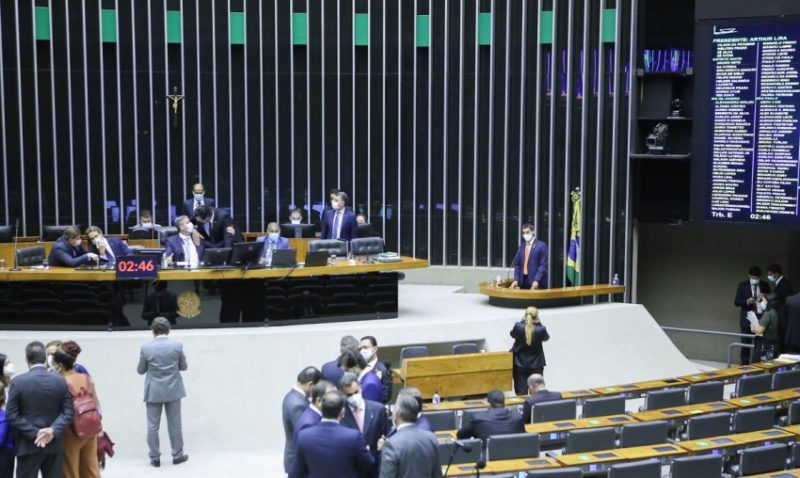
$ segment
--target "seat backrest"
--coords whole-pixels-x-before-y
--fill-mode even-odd
[[[16,249],[15,256],[16,264],[18,267],[39,265],[43,263],[46,257],[44,246],[33,246],[31,247]]]
[[[791,461],[791,467],[797,468],[800,467],[800,442],[796,442],[791,445],[790,455]]]
[[[749,409],[739,410],[734,414],[733,423],[733,433],[744,433],[772,428],[775,424],[775,418],[776,410],[774,406],[766,406]]]
[[[768,373],[764,373],[762,374],[742,377],[737,380],[734,396],[739,397],[769,392],[772,388],[772,376]]]
[[[782,470],[786,467],[787,450],[787,445],[783,444],[771,445],[751,448],[742,450],[740,457],[740,472],[743,476]]]
[[[0,228],[0,243],[13,243],[14,230],[15,226],[11,225],[2,225]]]
[[[654,421],[650,422],[637,423],[623,426],[620,433],[620,447],[629,447],[653,445],[667,442],[668,428],[668,421]]]
[[[539,403],[532,406],[532,422],[537,423],[561,420],[570,420],[576,418],[576,402],[573,398],[572,400],[562,400]]]
[[[686,404],[686,390],[678,388],[680,389],[669,389],[650,392],[645,395],[645,401],[644,410],[652,410],[682,406]]]
[[[613,397],[608,397],[585,400],[582,409],[582,417],[585,418],[624,414],[625,412],[625,396],[615,396]]]
[[[724,390],[724,382],[714,381],[711,382],[693,384],[688,387],[688,391],[687,400],[688,404],[693,404],[717,401],[723,400]]]
[[[700,477],[707,478],[721,478],[722,474],[723,459],[723,455],[703,455],[701,456],[694,456],[678,458],[674,459],[671,466],[671,478],[696,478]]]
[[[410,346],[401,348],[400,357],[401,362],[403,359],[410,358],[425,357],[430,356],[430,352],[427,346]]]
[[[153,228],[135,227],[128,230],[128,240],[138,240],[153,239],[156,234],[156,230]]]
[[[730,433],[730,425],[731,413],[718,413],[699,416],[690,418],[687,423],[687,439],[696,439],[717,436],[726,435]]]
[[[797,400],[790,403],[788,410],[787,419],[789,425],[800,424],[800,400]]]
[[[158,233],[159,244],[164,247],[168,238],[174,235],[178,234],[178,229],[175,227],[162,227],[157,229]]]
[[[51,242],[55,241],[63,235],[63,231],[69,227],[71,227],[67,225],[45,225],[42,229],[42,233],[41,240],[44,242]]]
[[[540,452],[540,443],[538,434],[528,433],[516,433],[518,434],[495,435],[490,437],[487,443],[487,455],[486,460],[501,460],[534,457],[538,457]]]
[[[438,411],[424,412],[424,416],[429,420],[431,427],[433,431],[452,430],[456,428],[455,421],[455,412],[451,410]]]
[[[461,343],[453,345],[451,351],[453,355],[462,354],[479,353],[479,349],[476,343]]]
[[[600,450],[614,449],[616,435],[613,427],[593,429],[575,430],[568,432],[565,446],[564,453],[568,454],[577,453],[582,453]]]
[[[549,469],[529,471],[526,478],[582,478],[582,470],[579,468],[563,468],[559,469]]]
[[[476,415],[485,411],[485,409],[469,409],[461,411],[461,422],[459,426],[462,428],[469,426],[473,420]]]
[[[794,370],[782,370],[774,373],[772,386],[773,390],[780,390],[789,388],[800,387],[800,369],[796,369]]]
[[[608,478],[661,478],[661,465],[659,460],[653,459],[649,460],[611,465],[608,474]]]
[[[350,249],[353,254],[357,256],[382,254],[384,247],[384,240],[380,237],[361,237],[351,240]]]
[[[334,239],[325,239],[321,240],[313,240],[308,242],[308,252],[326,252],[330,255],[336,255],[340,257],[347,257],[347,244],[346,242]]]
[[[482,441],[479,439],[460,440],[464,447],[454,452],[456,445],[451,441],[438,443],[439,461],[442,466],[446,466],[452,454],[453,456],[452,464],[475,463],[481,460],[483,448],[482,447]]]

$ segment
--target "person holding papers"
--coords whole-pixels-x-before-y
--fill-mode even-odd
[[[774,294],[768,294],[766,297],[762,295],[758,298],[755,304],[756,310],[748,312],[747,317],[750,324],[750,331],[757,336],[754,343],[754,354],[753,361],[766,361],[771,360],[777,356],[779,347],[778,336],[778,314],[769,301],[775,298]],[[760,319],[756,317],[760,314]]]

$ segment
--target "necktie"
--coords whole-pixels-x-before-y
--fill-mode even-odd
[[[335,214],[335,216],[333,226],[333,231],[332,238],[335,239],[339,239],[339,235],[340,213],[338,210]]]
[[[528,275],[528,263],[532,246],[532,244],[531,243],[527,243],[525,247],[524,259],[523,266],[523,275]]]
[[[364,412],[363,408],[358,408],[353,410],[353,412],[359,431],[363,433],[363,418]]]
[[[184,247],[184,258],[187,263],[190,261],[189,238],[185,238],[183,239]]]
[[[756,288],[756,287],[754,284],[752,287],[752,295],[753,297],[757,297]]]

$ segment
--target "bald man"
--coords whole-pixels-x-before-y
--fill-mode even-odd
[[[215,199],[206,196],[204,185],[201,183],[195,183],[192,188],[192,198],[188,199],[184,202],[184,214],[194,219],[194,213],[197,208],[204,205],[210,208],[215,208]]]

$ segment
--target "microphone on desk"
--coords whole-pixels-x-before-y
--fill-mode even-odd
[[[18,229],[19,218],[17,218],[15,222],[14,244],[13,249],[13,254],[14,266],[9,270],[14,271],[20,271],[20,268],[18,266],[17,255]]]

